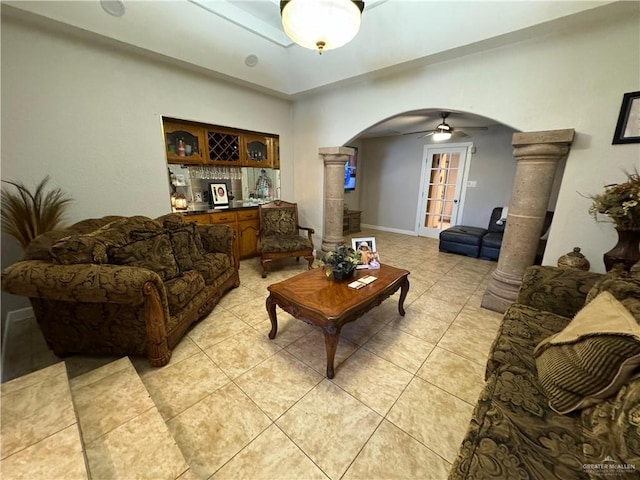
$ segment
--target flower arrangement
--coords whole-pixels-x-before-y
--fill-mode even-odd
[[[360,261],[360,252],[354,250],[354,249],[343,244],[340,244],[335,247],[335,251],[326,253],[322,258],[321,261],[325,266],[325,272],[327,276],[333,275],[335,280],[340,280],[348,277],[353,273]]]
[[[601,194],[589,196],[593,202],[588,212],[598,221],[600,215],[606,215],[614,222],[617,230],[627,230],[640,231],[640,176],[637,171],[633,173],[627,173],[627,181],[623,183],[609,185],[605,186],[605,191]]]

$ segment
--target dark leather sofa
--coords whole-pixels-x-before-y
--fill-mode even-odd
[[[489,223],[487,228],[460,225],[441,231],[440,236],[439,251],[444,252],[462,254],[476,258],[479,257],[483,259],[494,260],[498,260],[505,228],[506,222],[500,225],[496,222],[500,219],[502,212],[502,207],[497,207],[493,209]],[[541,239],[536,257],[535,263],[540,265],[546,244],[546,240]],[[546,232],[550,226],[554,212],[548,211],[543,226],[542,233]]]

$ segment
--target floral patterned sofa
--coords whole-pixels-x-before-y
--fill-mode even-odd
[[[486,369],[486,384],[475,407],[468,431],[448,479],[551,479],[640,478],[640,375],[638,365],[640,357],[640,271],[635,266],[631,273],[616,272],[603,275],[575,270],[565,270],[553,267],[530,267],[524,277],[518,300],[506,312],[490,353]],[[624,318],[624,329],[612,327],[611,315]],[[589,324],[602,331],[575,334]]]
[[[235,233],[231,227],[220,225],[199,225],[183,222],[182,215],[170,214],[154,220],[143,216],[126,217],[110,216],[99,219],[84,220],[69,227],[40,235],[28,245],[25,259],[2,271],[2,289],[12,294],[29,297],[36,318],[50,348],[60,357],[76,353],[118,355],[146,355],[153,366],[163,366],[169,362],[172,350],[193,323],[209,314],[225,292],[239,285],[238,260],[234,254]]]

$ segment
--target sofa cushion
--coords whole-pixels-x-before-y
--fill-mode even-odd
[[[230,269],[232,268],[230,258],[227,254],[219,253],[208,253],[204,255],[203,259],[194,263],[194,269],[202,275],[205,281],[206,285],[210,285],[214,284],[215,280]]]
[[[535,346],[543,340],[563,329],[571,319],[517,303],[511,306],[505,313],[497,335],[493,343],[486,366],[486,379],[502,365],[512,365],[535,372],[535,359],[533,353]]]
[[[640,323],[640,273],[636,272],[612,271],[605,275],[597,281],[588,293],[584,304],[589,303],[602,292],[609,292],[618,300],[622,303],[627,310],[635,317],[636,321]]]
[[[205,283],[204,279],[200,273],[194,270],[183,272],[182,275],[164,282],[170,315],[176,315],[205,287]]]
[[[160,233],[148,237],[133,241],[121,247],[109,247],[109,262],[118,265],[124,265],[145,268],[153,271],[159,274],[163,281],[171,279],[175,277],[179,274],[178,266],[175,260],[171,243],[167,234]]]
[[[57,240],[50,248],[51,261],[62,264],[105,263],[109,261],[107,250],[113,247],[122,247],[138,239],[135,235],[139,232],[147,232],[152,235],[162,231],[162,225],[144,216],[135,216],[133,217],[111,217],[116,219],[101,226],[95,230],[71,235]],[[94,220],[79,222],[81,226],[80,230],[93,227],[102,222]]]
[[[503,233],[489,232],[482,237],[482,246],[489,248],[500,249],[503,239]]]
[[[595,405],[584,409],[581,413],[581,419],[585,441],[584,458],[584,464],[598,468],[599,465],[608,463],[607,468],[615,467],[616,471],[606,473],[615,473],[615,479],[636,478],[640,470],[640,377],[637,376],[620,389],[617,395]],[[614,462],[604,461],[608,458],[612,458]]]
[[[274,253],[299,251],[307,249],[313,249],[313,245],[308,238],[299,236],[279,235],[269,235],[261,237],[259,249],[261,253]]]
[[[487,233],[487,230],[483,228],[467,226],[455,226],[442,231],[439,236],[440,241],[462,244],[480,246],[482,241],[482,237]]]
[[[195,223],[187,223],[181,224],[165,222],[166,231],[169,235],[173,250],[174,255],[181,272],[192,270],[195,264],[203,260],[205,252]]]
[[[55,262],[50,250],[53,245],[60,240],[75,235],[84,234],[93,231],[106,224],[107,224],[124,217],[118,216],[106,216],[98,219],[88,219],[84,220],[65,228],[53,230],[38,236],[30,242],[25,251],[27,260],[42,260]]]
[[[553,335],[539,344],[534,351],[539,380],[548,396],[550,407],[560,413],[566,413],[587,406],[616,393],[640,363],[640,327],[632,315],[608,292],[603,292],[579,312],[565,329]]]
[[[108,262],[107,249],[106,243],[100,239],[90,235],[73,235],[59,240],[51,246],[50,253],[52,262],[64,265],[91,263],[96,263],[100,264]]]
[[[504,366],[490,377],[475,407],[469,429],[462,443],[460,453],[449,474],[449,480],[490,479],[500,480],[507,479],[588,479],[582,468],[583,438],[579,415],[561,415],[548,408],[547,400],[534,372],[516,367]]]

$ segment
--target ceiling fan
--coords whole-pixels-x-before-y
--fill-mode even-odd
[[[435,141],[441,141],[450,139],[454,135],[460,137],[465,137],[468,135],[461,130],[488,130],[488,127],[482,127],[460,126],[456,127],[455,129],[445,122],[447,118],[450,114],[450,112],[441,112],[440,115],[442,122],[433,129],[429,130],[419,131],[404,133],[406,135],[421,133],[425,134],[417,138],[423,138],[431,135]]]

